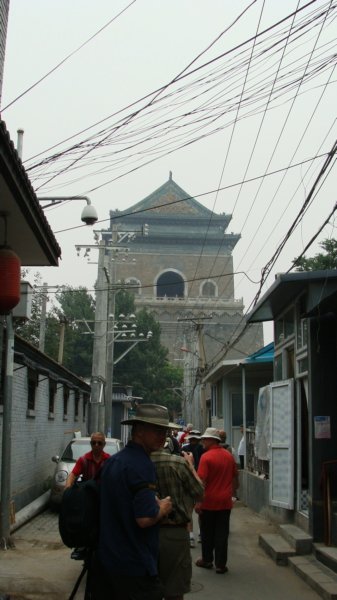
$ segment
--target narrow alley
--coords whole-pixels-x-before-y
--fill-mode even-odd
[[[238,502],[232,512],[229,548],[229,572],[224,575],[218,575],[212,570],[204,570],[193,566],[192,590],[189,597],[202,600],[221,598],[240,600],[296,600],[318,600],[319,596],[288,567],[277,566],[258,544],[259,533],[271,533],[275,530],[274,526]],[[64,547],[59,537],[57,515],[47,510],[19,529],[14,535],[15,548],[0,552],[0,594],[8,594],[11,600],[40,600],[44,598],[51,600],[67,600],[82,568],[82,562],[70,560],[70,550]],[[196,548],[191,550],[194,563],[200,554],[200,546],[196,543]],[[84,599],[84,583],[76,594],[76,600]]]

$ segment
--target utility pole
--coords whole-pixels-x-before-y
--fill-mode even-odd
[[[85,249],[86,257],[92,248],[99,249],[98,272],[97,281],[95,286],[96,294],[96,301],[95,322],[91,385],[91,397],[89,413],[89,433],[100,431],[109,433],[112,417],[112,398],[114,355],[114,340],[115,336],[114,327],[115,298],[116,288],[116,265],[118,254],[127,254],[130,249],[119,245],[126,239],[129,241],[135,239],[138,233],[148,236],[148,226],[144,224],[140,231],[119,231],[115,223],[112,228],[112,235],[111,240],[107,240],[106,231],[100,232],[95,230],[96,245],[75,245],[79,257],[81,247]],[[99,242],[100,233],[105,235]]]
[[[64,343],[65,333],[65,329],[67,321],[65,317],[66,316],[61,316],[60,319],[60,331],[59,344],[58,359],[58,363],[61,364],[63,363]]]
[[[106,275],[106,250],[105,245],[99,245],[98,272],[97,280],[95,285],[96,295],[96,305],[93,352],[91,384],[91,395],[89,409],[88,433],[90,434],[101,429],[101,412],[100,407],[104,400],[104,389],[106,378],[106,355],[107,333],[107,291],[108,283]]]
[[[110,257],[109,284],[108,311],[108,324],[107,347],[106,383],[105,421],[105,425],[107,436],[111,435],[112,411],[113,370],[114,364],[114,334],[115,312],[115,294],[116,272],[116,263],[113,256]],[[117,244],[118,240],[117,225],[113,224],[112,229],[112,244],[113,248]]]
[[[200,408],[202,428],[204,430],[208,425],[206,415],[206,386],[202,382],[205,371],[206,362],[205,357],[205,353],[203,336],[204,324],[202,323],[197,323],[196,326],[197,335],[198,351],[198,371],[197,376],[199,380],[200,390]]]
[[[197,358],[197,367],[195,359],[193,360],[194,380],[192,383],[191,371],[185,372],[192,367],[190,362],[184,364],[184,380],[190,390],[188,397],[190,400],[191,406],[185,404],[188,414],[186,412],[185,419],[192,418],[191,422],[198,421],[198,427],[204,430],[208,425],[207,421],[206,398],[206,392],[204,384],[202,382],[206,367],[206,361],[203,336],[205,320],[210,320],[212,316],[206,317],[195,317],[179,318],[178,321],[187,321],[192,323],[197,334],[195,342],[198,350],[192,350],[182,346],[181,350],[190,354]]]
[[[46,315],[47,299],[48,301],[47,294],[47,284],[48,283],[44,282],[42,287],[41,298],[41,314],[40,321],[39,344],[39,350],[44,353],[45,345],[46,322]]]

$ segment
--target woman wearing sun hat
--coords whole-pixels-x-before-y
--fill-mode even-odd
[[[234,457],[220,445],[221,440],[219,431],[209,426],[201,437],[201,441],[205,451],[201,456],[197,472],[205,487],[204,497],[202,501],[196,505],[195,510],[200,516],[200,520],[202,555],[196,562],[197,567],[212,569],[214,560],[217,574],[222,574],[228,571],[227,564],[228,542],[230,515],[233,504],[232,497],[236,495],[236,490],[238,486],[238,478],[237,467]]]

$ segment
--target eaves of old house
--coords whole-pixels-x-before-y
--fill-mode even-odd
[[[6,242],[19,257],[23,266],[58,266],[58,261],[61,255],[61,250],[39,203],[29,179],[7,130],[4,121],[0,121],[0,210],[6,221],[7,236],[5,241],[5,231],[4,222],[0,224],[0,246]]]

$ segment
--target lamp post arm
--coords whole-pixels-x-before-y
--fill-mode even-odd
[[[59,196],[51,197],[47,196],[49,197],[38,197],[38,201],[41,202],[49,202],[49,204],[43,206],[42,208],[45,209],[51,206],[54,206],[63,202],[77,200],[86,201],[87,205],[91,205],[91,200],[86,196]]]

